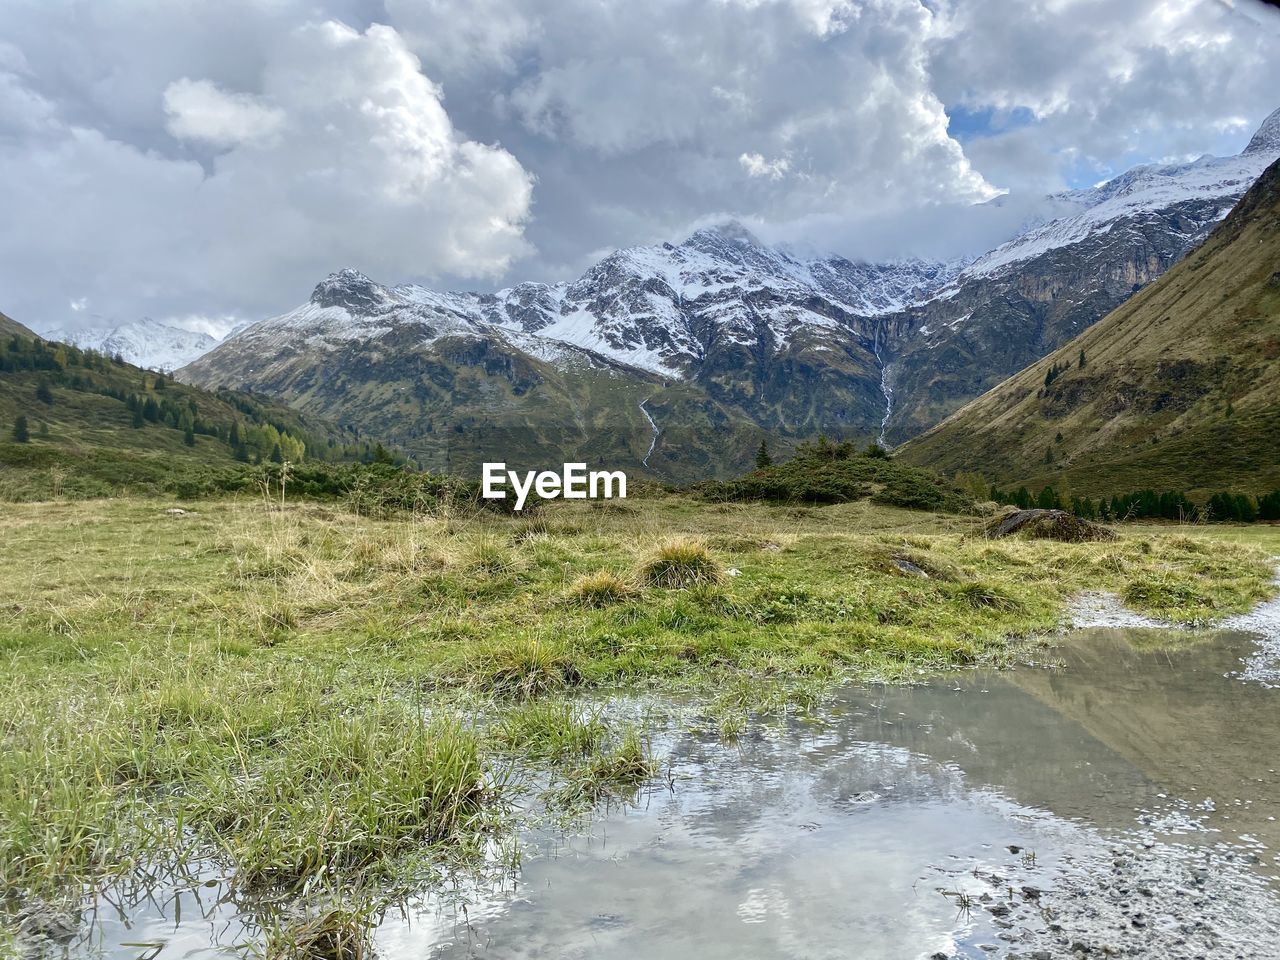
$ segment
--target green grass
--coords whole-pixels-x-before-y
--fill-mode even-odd
[[[820,508],[703,501],[673,494],[621,505],[548,504],[536,522],[482,512],[366,513],[333,505],[245,499],[183,503],[186,515],[167,514],[167,503],[137,499],[9,505],[0,523],[0,887],[11,899],[63,895],[144,864],[215,856],[243,888],[291,892],[312,904],[323,890],[407,891],[447,862],[473,857],[509,829],[507,807],[536,781],[568,809],[628,795],[656,771],[643,723],[615,721],[594,691],[680,690],[698,698],[710,723],[732,737],[761,711],[811,702],[840,677],[902,681],[957,664],[1012,663],[1058,624],[1065,601],[1081,590],[1112,590],[1148,614],[1194,621],[1245,609],[1265,597],[1280,537],[1270,528],[1125,527],[1113,544],[983,539],[979,519],[911,512],[861,502]],[[903,573],[894,558],[908,559],[930,577]],[[304,940],[316,929],[281,932]]]

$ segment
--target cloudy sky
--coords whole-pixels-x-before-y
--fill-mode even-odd
[[[279,312],[305,300],[317,279],[348,264],[380,280],[485,289],[524,279],[571,279],[598,256],[618,246],[679,239],[701,223],[737,216],[766,238],[864,258],[958,255],[997,241],[1024,198],[1099,181],[1137,163],[1237,153],[1280,98],[1280,11],[1250,0],[527,0],[0,0],[0,310],[38,329],[150,318],[214,328]],[[999,217],[972,206],[1005,192]]]

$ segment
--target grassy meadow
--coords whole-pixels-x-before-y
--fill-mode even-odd
[[[732,738],[763,711],[813,702],[839,678],[905,682],[950,666],[1013,662],[1050,644],[1069,598],[1083,590],[1111,590],[1141,611],[1177,621],[1208,620],[1247,608],[1267,596],[1280,537],[1273,527],[1125,527],[1114,543],[985,540],[979,519],[858,502],[821,507],[709,502],[684,495],[654,495],[622,502],[548,504],[524,518],[463,507],[370,516],[347,506],[268,496],[178,504],[139,499],[3,504],[0,519],[0,911],[80,895],[85,885],[162,864],[214,857],[245,890],[283,891],[309,901],[395,895],[429,879],[441,864],[478,856],[504,833],[512,802],[533,793],[552,808],[583,810],[660,774],[642,722],[618,717],[595,692],[676,691],[696,702],[700,722]]]

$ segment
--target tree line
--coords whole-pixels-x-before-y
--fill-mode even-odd
[[[1023,508],[1065,509],[1082,518],[1106,521],[1161,519],[1189,522],[1250,522],[1280,520],[1280,489],[1256,496],[1225,491],[1214,494],[1202,503],[1193,502],[1184,492],[1147,489],[1124,494],[1096,498],[1073,496],[1064,499],[1052,486],[1046,486],[1037,494],[1033,494],[1024,486],[1012,491],[1003,490],[992,484],[988,497],[995,502]]]

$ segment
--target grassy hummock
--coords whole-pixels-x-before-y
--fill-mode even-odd
[[[1115,543],[986,540],[978,518],[911,512],[864,502],[825,507],[720,503],[671,494],[626,504],[546,504],[534,520],[452,507],[395,513],[265,499],[200,502],[174,514],[153,500],[55,502],[7,506],[0,524],[0,903],[79,895],[80,887],[156,863],[215,857],[243,889],[285,891],[406,890],[447,861],[478,856],[506,826],[508,804],[535,783],[546,803],[574,807],[628,794],[656,772],[643,723],[618,718],[594,691],[682,690],[730,737],[761,707],[808,697],[841,678],[901,681],[954,665],[1011,663],[1059,623],[1065,602],[1082,590],[1110,590],[1144,613],[1179,621],[1205,620],[1245,609],[1269,594],[1269,555],[1236,529],[1127,527]],[[295,929],[297,940],[335,935],[343,922]]]

